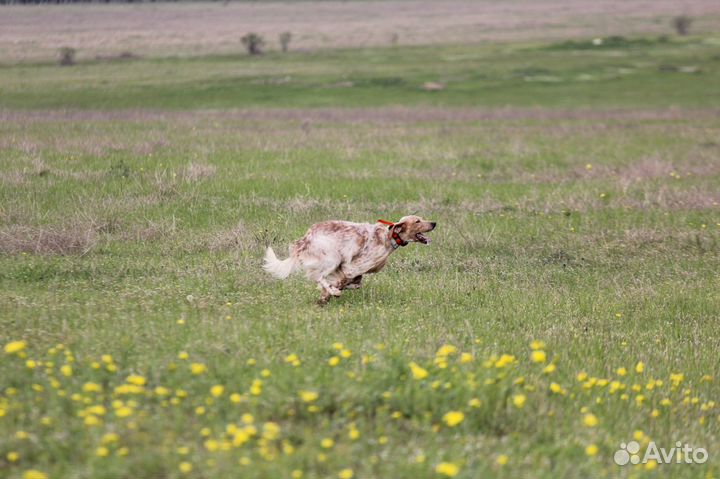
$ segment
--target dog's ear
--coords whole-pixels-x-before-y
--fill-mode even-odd
[[[401,223],[397,223],[392,227],[393,231],[397,232],[398,233],[405,231],[406,227],[407,226],[405,222],[399,222]]]

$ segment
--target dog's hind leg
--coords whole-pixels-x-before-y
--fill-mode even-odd
[[[344,289],[358,289],[361,287],[362,275],[359,275],[353,278],[345,284]]]

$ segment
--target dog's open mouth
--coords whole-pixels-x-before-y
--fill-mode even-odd
[[[417,233],[415,236],[416,240],[421,243],[426,245],[430,243],[430,239],[423,234],[421,233]]]

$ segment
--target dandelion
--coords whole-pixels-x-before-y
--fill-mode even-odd
[[[210,388],[210,395],[216,398],[221,396],[224,392],[224,386],[220,385],[215,385]]]
[[[24,472],[22,476],[22,479],[48,479],[48,475],[40,471],[33,469]]]
[[[98,447],[95,452],[96,456],[101,457],[107,457],[109,454],[109,450],[107,447],[103,446],[99,447]]]
[[[476,408],[480,408],[482,404],[481,400],[477,398],[473,398],[468,401],[468,406],[471,407]]]
[[[4,347],[4,352],[7,354],[16,354],[22,351],[26,348],[26,342],[22,340],[18,341],[14,341],[7,343]]]
[[[641,361],[636,364],[635,369],[636,373],[641,374],[639,373],[643,373],[645,366],[643,362]]]
[[[299,392],[299,396],[303,402],[309,403],[313,402],[318,399],[319,395],[317,392],[313,391],[308,391],[302,390],[300,391]]]
[[[445,344],[440,347],[436,353],[436,356],[443,357],[447,357],[447,356],[455,354],[457,352],[457,348],[454,346],[450,344]]]
[[[509,458],[508,456],[504,454],[499,454],[501,455],[497,456],[496,461],[497,464],[502,466],[507,464],[509,462]]]
[[[344,468],[346,469],[341,470],[338,474],[339,479],[351,479],[354,475],[353,470],[349,468]]]
[[[18,453],[14,451],[11,451],[6,454],[6,459],[10,462],[16,462],[18,461],[20,457],[19,453]]]
[[[241,400],[243,399],[241,395],[237,393],[234,393],[230,395],[230,399],[232,403],[237,404],[243,401]]]
[[[348,435],[349,439],[353,440],[353,441],[358,439],[360,437],[360,433],[358,429],[353,425],[350,429],[348,433]]]
[[[204,364],[200,363],[192,363],[190,366],[190,370],[193,375],[200,375],[207,371],[207,367]]]
[[[301,479],[303,476],[303,471],[298,469],[291,471],[291,479]]]
[[[546,345],[543,341],[535,340],[533,340],[530,344],[530,348],[533,350],[540,350],[544,349]]]
[[[414,362],[410,362],[409,365],[412,375],[414,379],[419,380],[425,379],[428,375],[428,371],[420,366]]]
[[[189,359],[189,355],[187,352],[183,351],[180,351],[177,356],[179,360],[185,360]]]
[[[627,374],[627,370],[625,367],[621,367],[617,369],[616,372],[619,376],[624,376]]]
[[[556,394],[563,394],[564,392],[563,388],[557,383],[553,382],[552,382],[549,387],[550,391]]]
[[[555,364],[550,364],[543,368],[543,373],[548,374],[554,373],[553,372],[557,369]]]
[[[599,449],[595,444],[591,444],[587,446],[586,445],[585,451],[586,455],[591,457],[597,455]]]
[[[515,407],[519,408],[523,408],[525,404],[526,400],[526,396],[523,394],[517,394],[513,396],[512,400]]]
[[[337,356],[333,356],[328,360],[328,364],[332,367],[333,367],[337,366],[340,362],[340,358]]]
[[[542,350],[533,350],[530,356],[531,361],[535,363],[544,363],[546,360],[546,353]]]
[[[455,477],[459,472],[460,468],[456,464],[448,462],[442,462],[437,464],[435,468],[436,473],[449,477]]]
[[[61,375],[68,377],[72,376],[73,372],[73,370],[71,366],[66,364],[60,368]]]
[[[583,416],[583,424],[588,427],[595,427],[598,423],[599,422],[597,418],[594,414],[590,413],[588,413]]]
[[[193,466],[191,463],[187,462],[181,462],[179,465],[179,469],[182,473],[186,474],[192,471],[193,470]]]
[[[334,446],[334,442],[333,439],[329,438],[325,438],[321,440],[321,446],[322,448],[329,449],[333,447]]]
[[[137,386],[143,386],[146,384],[146,380],[143,376],[137,375],[131,375],[127,377],[126,382]]]
[[[464,413],[457,411],[450,411],[443,416],[443,420],[449,427],[453,427],[463,422],[464,418]]]

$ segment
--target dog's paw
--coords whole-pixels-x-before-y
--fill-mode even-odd
[[[330,295],[337,297],[338,297],[342,294],[340,289],[336,288],[338,287],[331,286],[327,291],[328,291]]]

